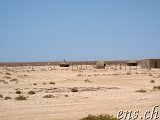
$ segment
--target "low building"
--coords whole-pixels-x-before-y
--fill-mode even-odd
[[[129,66],[137,66],[139,64],[135,61],[128,61],[127,64]]]
[[[65,59],[64,61],[60,63],[60,67],[69,67],[69,61],[68,63]]]
[[[105,69],[106,64],[105,63],[104,61],[99,61],[97,62],[96,63],[96,69]]]
[[[160,68],[160,59],[145,59],[140,61],[141,68],[147,69],[156,68]]]

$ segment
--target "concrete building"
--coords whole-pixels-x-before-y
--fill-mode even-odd
[[[140,61],[141,68],[147,69],[156,68],[160,68],[160,59],[145,59]]]

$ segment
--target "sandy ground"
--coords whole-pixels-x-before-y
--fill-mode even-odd
[[[109,67],[103,70],[98,69],[94,69],[93,66],[88,66],[87,70],[85,65],[79,71],[75,66],[72,71],[72,67],[68,68],[63,68],[50,66],[30,67],[13,67],[9,68],[0,67],[0,94],[4,97],[0,99],[0,120],[78,120],[83,117],[89,114],[108,114],[116,116],[119,110],[125,110],[139,110],[141,116],[145,111],[150,110],[156,105],[160,105],[160,90],[153,90],[153,86],[160,86],[160,70],[156,69],[151,70],[137,69],[133,68],[130,72],[130,68],[124,69],[122,66],[122,69],[111,67]],[[20,95],[14,93],[18,90],[22,91],[22,95],[27,97],[27,100],[18,101],[14,98]],[[53,98],[43,98],[47,94],[53,95]],[[146,90],[146,93],[137,92],[135,91],[142,89]],[[71,89],[75,87],[78,89],[78,92],[72,92]],[[27,93],[30,91],[35,91],[36,94],[30,95]],[[6,95],[12,98],[12,99],[5,100]],[[155,83],[150,83],[151,79],[155,81]],[[51,84],[52,81],[56,84]],[[159,111],[160,111],[160,106],[158,107]]]

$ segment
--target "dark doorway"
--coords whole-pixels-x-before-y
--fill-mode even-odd
[[[157,68],[157,61],[155,61],[155,68]]]

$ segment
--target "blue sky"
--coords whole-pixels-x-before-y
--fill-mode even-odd
[[[54,61],[66,59],[69,60],[112,60],[154,58],[160,58],[160,0],[0,0],[0,62],[15,62],[38,61]]]

